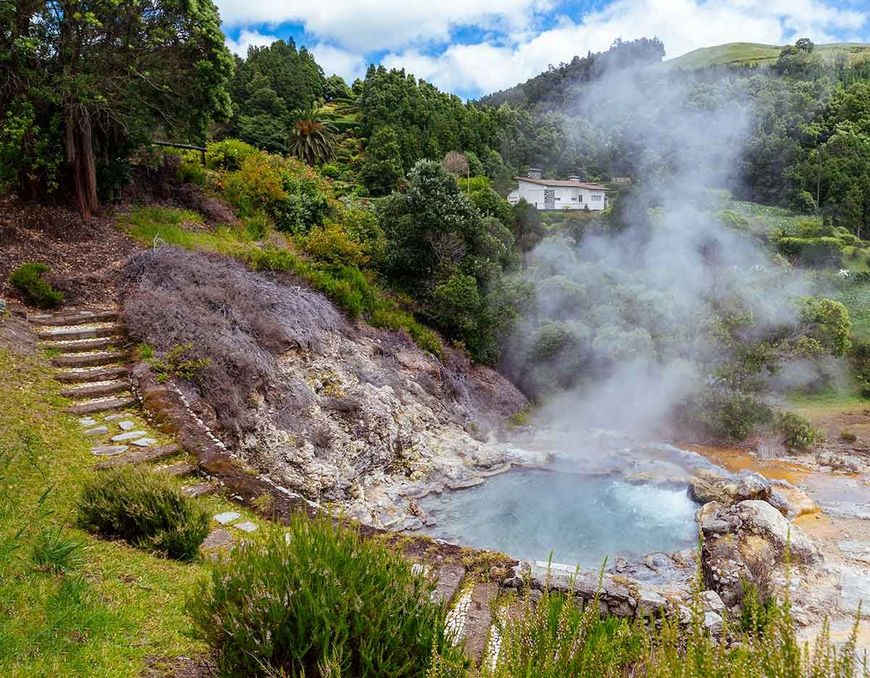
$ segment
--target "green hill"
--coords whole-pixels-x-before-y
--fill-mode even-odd
[[[757,43],[738,42],[697,49],[665,62],[666,67],[690,69],[724,65],[729,66],[771,64],[778,58],[782,46]],[[833,59],[843,54],[851,63],[870,59],[870,45],[861,43],[831,43],[815,45],[814,51],[828,59]]]

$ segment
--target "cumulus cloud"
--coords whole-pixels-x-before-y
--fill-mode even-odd
[[[245,29],[241,31],[236,39],[232,39],[228,36],[226,39],[226,44],[230,51],[242,57],[246,56],[249,47],[254,46],[261,46],[268,45],[279,39],[276,35],[265,34],[255,31]]]
[[[604,50],[617,38],[630,39],[656,36],[663,40],[670,58],[701,47],[729,42],[754,42],[781,44],[806,35],[817,42],[831,41],[842,35],[858,37],[869,21],[866,12],[838,8],[819,0],[617,0],[601,10],[587,14],[576,21],[562,20],[556,27],[533,35],[523,34],[519,40],[507,45],[495,45],[483,42],[475,44],[454,44],[437,54],[426,54],[414,49],[389,54],[381,61],[392,67],[404,67],[446,89],[470,92],[488,92],[510,86],[544,70],[550,65],[570,60],[574,55]]]
[[[359,53],[397,48],[417,42],[446,41],[452,28],[471,25],[504,31],[520,30],[527,25],[533,13],[550,8],[551,0],[441,0],[437,2],[417,2],[405,0],[324,0],[314,3],[297,0],[216,0],[223,20],[227,26],[274,25],[290,22],[302,23],[307,32],[319,39]]]
[[[359,78],[364,77],[367,66],[367,62],[364,57],[331,45],[321,43],[310,48],[317,62],[323,69],[325,75],[337,74],[349,82]]]

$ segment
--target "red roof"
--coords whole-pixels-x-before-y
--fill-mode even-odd
[[[521,181],[549,187],[577,187],[589,190],[596,190],[605,191],[606,189],[603,185],[581,182],[570,180],[546,179],[535,179],[527,177],[515,177],[516,181]]]

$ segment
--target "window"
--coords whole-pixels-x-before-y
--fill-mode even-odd
[[[583,202],[583,197],[581,193],[578,197],[578,200],[581,202]]]
[[[599,202],[602,200],[603,196],[599,195],[592,195],[592,201]]]
[[[571,200],[573,201],[577,201],[577,197],[572,197]]]

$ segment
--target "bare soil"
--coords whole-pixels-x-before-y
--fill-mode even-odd
[[[118,274],[123,262],[138,246],[115,227],[116,209],[107,208],[97,215],[84,221],[77,212],[63,206],[23,203],[14,197],[0,197],[0,297],[25,302],[9,283],[10,273],[25,262],[42,262],[53,268],[48,281],[66,294],[66,303],[85,307],[111,305],[115,303]]]

